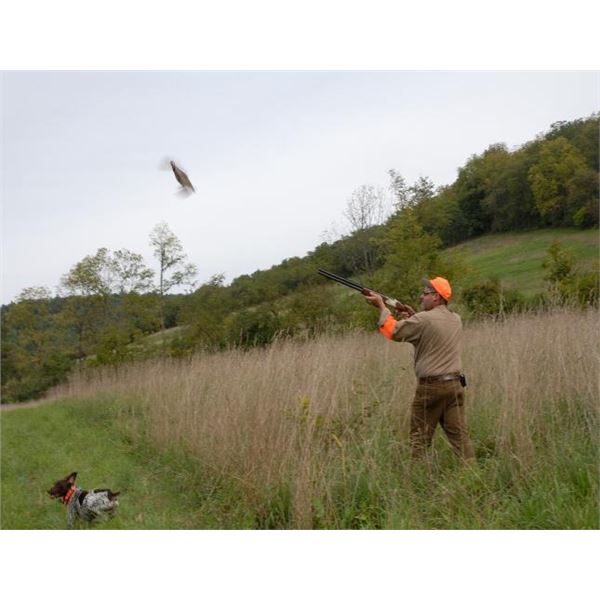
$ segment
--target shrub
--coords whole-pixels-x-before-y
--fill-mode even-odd
[[[230,336],[230,342],[236,345],[238,344],[244,347],[261,346],[268,345],[282,328],[282,324],[278,314],[274,312],[271,308],[264,306],[247,309],[240,312],[235,315],[232,322],[229,326]]]
[[[469,312],[474,316],[494,316],[515,311],[521,308],[525,305],[525,300],[521,293],[515,290],[509,289],[503,289],[499,280],[495,278],[486,281],[474,284],[462,290],[462,299]]]

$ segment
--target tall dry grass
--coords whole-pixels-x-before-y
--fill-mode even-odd
[[[423,522],[427,526],[453,526],[444,521],[463,499],[467,518],[486,502],[490,504],[483,512],[507,510],[502,490],[511,488],[520,495],[518,480],[525,485],[556,470],[557,480],[570,482],[564,466],[571,452],[574,464],[582,466],[592,488],[597,483],[589,473],[589,454],[579,461],[580,441],[587,447],[595,447],[598,422],[598,315],[594,312],[558,310],[551,313],[527,314],[470,325],[465,329],[464,367],[469,383],[466,408],[469,426],[484,474],[477,498],[463,486],[459,491],[430,464],[425,471],[447,483],[432,490],[410,468],[407,428],[415,382],[412,367],[412,348],[406,344],[391,343],[376,333],[354,333],[343,336],[324,336],[310,342],[279,341],[266,349],[197,355],[186,361],[157,361],[77,374],[68,385],[53,392],[58,396],[119,398],[125,420],[163,450],[176,447],[197,459],[201,469],[216,480],[235,487],[243,501],[255,509],[255,526],[401,527]],[[443,463],[455,464],[440,431],[433,449]],[[446,511],[431,522],[420,512],[429,495],[436,502],[433,512]],[[496,526],[473,514],[473,527]],[[449,468],[455,481],[462,477],[459,466]],[[403,513],[390,521],[389,513],[397,509]]]

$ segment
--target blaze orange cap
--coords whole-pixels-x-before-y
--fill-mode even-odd
[[[425,279],[426,284],[432,288],[443,298],[447,301],[451,298],[452,294],[452,290],[449,281],[442,277],[437,277],[431,280]]]

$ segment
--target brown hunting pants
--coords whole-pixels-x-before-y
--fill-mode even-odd
[[[413,457],[418,458],[422,457],[431,444],[434,432],[438,423],[441,425],[456,454],[466,461],[474,457],[473,447],[465,426],[464,417],[464,391],[458,380],[430,383],[419,383],[417,387],[411,414],[410,437]]]

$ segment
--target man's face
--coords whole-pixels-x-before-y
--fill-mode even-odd
[[[421,294],[420,299],[422,308],[426,311],[430,310],[439,304],[439,297],[437,293],[433,289],[429,288],[424,288]]]

